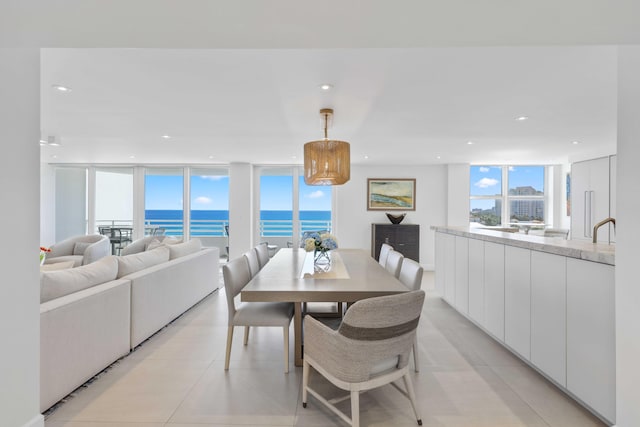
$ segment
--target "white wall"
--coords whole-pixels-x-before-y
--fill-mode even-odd
[[[55,168],[51,165],[43,163],[40,166],[40,244],[47,247],[53,245],[55,241]]]
[[[617,427],[640,427],[640,336],[640,286],[638,278],[638,245],[640,241],[640,224],[637,219],[640,208],[640,167],[640,80],[640,46],[619,48],[618,101],[617,191],[616,276],[616,336],[617,376]]]
[[[359,248],[370,250],[371,246],[371,223],[390,223],[384,211],[367,211],[367,178],[416,178],[416,211],[408,211],[402,224],[420,224],[420,263],[427,269],[434,269],[434,233],[429,226],[446,224],[447,198],[447,171],[445,166],[365,166],[353,165],[351,169],[351,180],[344,185],[333,187],[336,194],[336,206],[334,206],[334,214],[338,225],[336,229],[339,247]]]
[[[57,168],[55,171],[55,209],[56,215],[55,238],[57,242],[73,236],[86,234],[86,213],[87,201],[86,172],[85,168]]]
[[[44,426],[44,421],[39,412],[39,277],[38,267],[40,170],[39,165],[39,49],[0,49],[0,143],[3,151],[7,156],[0,171],[0,198],[2,205],[0,212],[0,221],[3,225],[3,245],[0,245],[0,269],[3,275],[0,287],[0,340],[2,347],[0,354],[0,426],[27,427]]]
[[[447,223],[442,225],[457,226],[469,226],[470,201],[469,197],[470,191],[470,164],[448,164],[447,169]]]
[[[229,169],[229,252],[229,259],[233,259],[239,257],[246,251],[252,248],[253,242],[253,208],[253,197],[252,193],[253,183],[253,168],[251,164],[247,163],[231,163]]]

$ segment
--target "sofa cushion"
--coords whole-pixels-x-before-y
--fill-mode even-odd
[[[82,265],[83,259],[83,255],[67,255],[63,256],[59,256],[54,258],[45,258],[45,265],[69,261],[73,261],[73,267],[77,267]]]
[[[89,242],[76,242],[74,246],[73,253],[73,255],[84,255],[85,250],[93,243]]]
[[[91,287],[96,285],[110,281],[115,279],[118,271],[118,263],[115,257],[109,256],[90,264],[71,269],[50,271],[44,271],[40,273],[41,297],[41,303]]]
[[[174,259],[193,253],[200,251],[202,247],[201,241],[198,239],[193,239],[189,241],[182,243],[170,245],[168,247],[170,251],[170,255],[169,259],[173,260]]]
[[[129,255],[117,257],[118,268],[117,277],[118,279],[130,274],[161,263],[168,261],[170,253],[167,247],[162,246],[152,250]]]

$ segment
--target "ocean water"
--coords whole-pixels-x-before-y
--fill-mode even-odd
[[[191,210],[191,234],[195,236],[202,235],[224,236],[224,225],[228,224],[229,216],[229,210]],[[293,215],[292,211],[264,210],[259,213],[263,228],[262,236],[292,236],[292,221]],[[145,220],[150,224],[165,228],[167,235],[183,235],[183,210],[145,210]],[[331,211],[300,211],[301,231],[330,228]]]

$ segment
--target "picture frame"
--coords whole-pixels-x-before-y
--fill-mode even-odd
[[[416,211],[416,178],[368,178],[367,183],[367,210],[380,211]]]

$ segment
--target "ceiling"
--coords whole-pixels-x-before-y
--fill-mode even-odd
[[[352,164],[427,164],[474,163],[552,164],[616,152],[616,47],[583,46],[579,47],[488,47],[305,49],[123,49],[58,48],[41,50],[41,129],[43,138],[55,136],[61,147],[41,147],[41,161],[54,163],[203,164],[246,162],[261,164],[302,163],[303,143],[323,137],[319,108],[332,107],[336,112],[328,137],[350,141]],[[59,84],[73,89],[64,93],[52,88]],[[332,89],[324,93],[318,85],[331,83]]]

